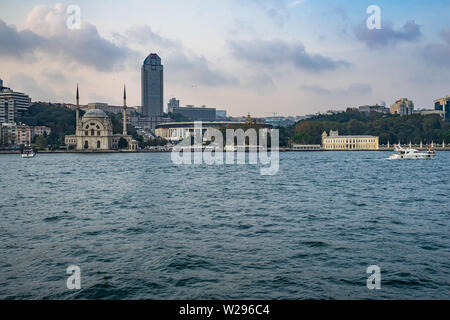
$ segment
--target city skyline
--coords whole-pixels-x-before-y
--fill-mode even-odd
[[[244,4],[231,0],[218,3],[197,1],[187,4],[177,1],[162,3],[133,1],[129,4],[109,6],[107,2],[73,1],[81,9],[81,30],[71,30],[66,27],[68,3],[21,1],[20,5],[4,3],[0,15],[0,68],[3,72],[0,76],[7,85],[30,95],[33,100],[73,103],[73,84],[80,81],[86,94],[83,103],[94,102],[120,103],[115,94],[123,82],[127,83],[130,105],[141,105],[141,83],[140,66],[148,53],[155,52],[165,61],[164,107],[172,96],[180,98],[187,104],[213,106],[237,116],[249,113],[262,117],[277,113],[281,115],[299,115],[325,111],[330,108],[385,103],[387,107],[404,97],[414,101],[416,108],[433,108],[433,101],[448,94],[450,59],[450,28],[444,17],[450,6],[449,1],[398,1],[394,4],[384,1],[376,2],[381,10],[382,30],[368,30],[365,26],[367,8],[373,2],[327,1],[252,1]]]

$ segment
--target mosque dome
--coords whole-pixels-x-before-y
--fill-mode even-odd
[[[83,119],[86,118],[109,118],[108,116],[103,110],[99,109],[90,109],[84,114]]]

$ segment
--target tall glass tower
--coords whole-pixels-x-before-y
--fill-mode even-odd
[[[163,66],[161,63],[161,59],[156,53],[151,53],[144,61],[141,70],[141,83],[142,105],[143,114],[147,117],[161,117],[163,114]]]

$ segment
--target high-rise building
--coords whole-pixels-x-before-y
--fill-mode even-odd
[[[17,116],[23,115],[29,108],[31,104],[31,100],[28,95],[18,92],[13,91],[9,88],[5,87],[4,88],[2,83],[0,86],[0,123],[12,123],[16,122]]]
[[[391,105],[390,109],[390,113],[393,114],[399,114],[400,116],[411,115],[413,114],[414,110],[414,103],[406,98],[403,98],[398,100],[393,104]]]
[[[161,59],[156,53],[151,53],[144,61],[141,70],[141,91],[142,97],[143,115],[146,117],[161,117],[163,114],[163,103],[164,99],[163,94],[163,66],[161,63]]]
[[[448,95],[443,98],[435,100],[434,101],[434,107],[436,111],[442,111],[444,116],[444,119],[450,119],[450,95]]]

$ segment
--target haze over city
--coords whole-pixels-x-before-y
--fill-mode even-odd
[[[230,115],[252,114],[256,116],[283,115],[301,115],[330,109],[378,103],[389,105],[399,98],[406,97],[413,100],[417,108],[432,108],[433,100],[447,93],[450,76],[450,31],[448,24],[449,1],[314,1],[272,1],[268,0],[238,1],[141,1],[35,1],[3,2],[0,14],[0,76],[8,86],[29,94],[33,101],[45,101],[73,103],[75,86],[78,81],[81,91],[81,103],[96,102],[121,104],[123,83],[127,85],[129,106],[141,105],[141,64],[150,51],[158,53],[164,66],[164,106],[171,97],[179,98],[182,104],[205,105],[227,110]],[[370,30],[366,28],[367,7],[373,4],[381,7],[381,30]],[[67,5],[78,5],[81,11],[81,30],[67,28]]]

